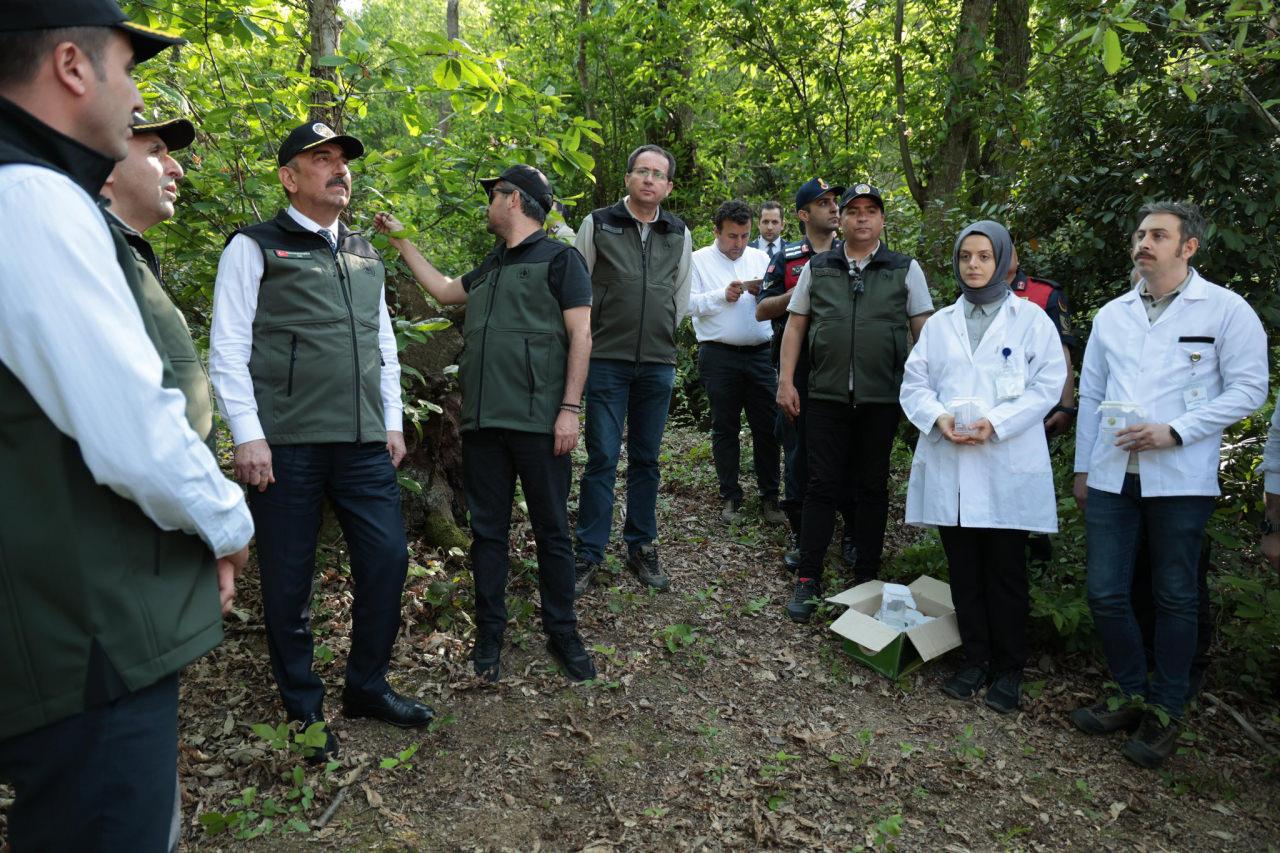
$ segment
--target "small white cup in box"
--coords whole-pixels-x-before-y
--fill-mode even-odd
[[[982,400],[978,398],[966,397],[952,399],[948,405],[948,412],[954,419],[953,431],[957,434],[966,435],[972,432],[973,425],[984,416]]]

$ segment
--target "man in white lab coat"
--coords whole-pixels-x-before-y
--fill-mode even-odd
[[[1267,340],[1259,318],[1241,297],[1204,279],[1189,263],[1202,241],[1206,223],[1195,205],[1159,201],[1142,207],[1130,250],[1141,277],[1139,285],[1101,308],[1094,321],[1081,372],[1074,494],[1085,512],[1088,541],[1088,592],[1090,605],[1113,678],[1127,697],[1145,703],[1102,701],[1073,712],[1071,720],[1084,733],[1101,734],[1137,727],[1122,751],[1130,760],[1155,769],[1176,747],[1197,637],[1197,563],[1204,530],[1219,491],[1217,477],[1222,430],[1259,408],[1267,394]],[[1135,551],[1142,530],[1148,534],[1156,611],[1154,672],[1150,679],[1129,590]]]

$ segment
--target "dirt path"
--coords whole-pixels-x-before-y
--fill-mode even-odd
[[[843,656],[824,619],[797,628],[782,611],[789,589],[778,567],[783,535],[753,527],[728,532],[719,521],[704,438],[675,429],[665,445],[670,461],[661,501],[662,557],[674,583],[667,595],[642,592],[628,575],[610,575],[581,602],[582,634],[596,648],[602,678],[592,686],[570,686],[552,667],[531,605],[515,603],[501,684],[484,687],[470,678],[462,601],[443,602],[466,561],[421,555],[424,577],[414,578],[405,611],[415,623],[401,640],[393,670],[397,685],[430,701],[448,721],[431,732],[405,732],[336,715],[348,624],[349,576],[330,569],[316,619],[336,659],[323,665],[343,761],[328,773],[307,768],[296,785],[293,756],[270,748],[249,724],[279,721],[251,582],[243,600],[248,618],[219,650],[190,669],[184,684],[182,768],[186,849],[353,849],[666,850],[774,847],[845,850],[894,845],[901,849],[1265,849],[1280,846],[1280,781],[1233,721],[1214,707],[1200,707],[1191,719],[1198,738],[1160,774],[1137,770],[1119,755],[1120,739],[1090,740],[1070,729],[1065,716],[1102,681],[1081,657],[1042,657],[1027,679],[1043,686],[1018,715],[1000,716],[980,704],[949,701],[937,689],[952,665],[946,658],[895,684]],[[242,823],[208,836],[199,819],[245,811]],[[513,579],[512,600],[537,596],[527,573]],[[1276,707],[1249,716],[1276,740]],[[283,809],[256,838],[236,841],[264,825],[270,797]],[[520,558],[529,566],[533,541],[522,528]],[[379,767],[416,744],[418,751],[398,767]],[[433,630],[427,617],[454,621],[448,630]],[[325,827],[315,828],[328,806],[340,798]],[[246,807],[242,792],[251,785],[258,791]]]

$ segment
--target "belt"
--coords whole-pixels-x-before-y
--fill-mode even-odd
[[[699,342],[701,346],[709,346],[730,351],[742,353],[751,353],[760,352],[769,349],[771,345],[769,342],[753,345],[741,346],[728,344],[717,341],[703,341]]]

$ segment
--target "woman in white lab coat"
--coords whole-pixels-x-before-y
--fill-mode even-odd
[[[1058,401],[1066,373],[1061,344],[1053,323],[1035,303],[1012,296],[1006,283],[1013,248],[1007,229],[993,221],[979,221],[965,228],[956,239],[952,265],[962,291],[961,298],[929,319],[907,361],[899,399],[907,417],[921,432],[911,469],[906,508],[907,523],[938,528],[949,565],[952,592],[963,646],[964,664],[942,687],[948,695],[966,700],[990,683],[985,702],[999,712],[1016,710],[1026,654],[1026,627],[1029,603],[1025,545],[1028,532],[1057,532],[1056,501],[1043,419]]]

